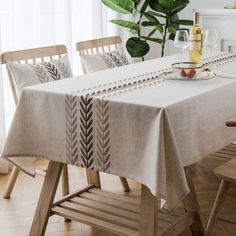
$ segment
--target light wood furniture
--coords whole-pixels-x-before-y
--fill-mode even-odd
[[[21,172],[14,190],[18,193],[10,201],[0,198],[0,221],[0,235],[14,236],[16,235],[23,236],[28,235],[31,226],[34,213],[38,202],[31,199],[38,199],[44,179],[39,176],[35,178],[30,178]],[[216,167],[225,163],[225,161],[217,160],[206,158],[192,166],[190,173],[193,181],[196,188],[196,192],[203,215],[204,225],[206,225],[210,214],[219,185],[219,179],[214,175],[213,171]],[[48,223],[47,229],[44,236],[51,236],[55,235],[66,236],[106,236],[111,235],[102,230],[98,230],[90,226],[74,221],[68,224],[63,224],[63,219],[59,220],[57,216],[52,216]],[[122,195],[126,195],[135,201],[140,199],[140,194],[141,188],[140,184],[132,180],[128,181],[132,191],[128,193],[124,193],[120,186],[120,182],[116,176],[107,176],[107,174],[100,173],[101,178],[104,188],[109,191]],[[227,201],[221,214],[226,219],[236,219],[236,213],[235,209],[236,201],[236,188],[231,188],[227,196]],[[68,166],[70,182],[70,188],[75,190],[79,186],[83,186],[86,182],[84,176],[84,170],[75,166]],[[226,223],[222,220],[217,221],[216,236],[235,236],[236,229],[236,225]],[[7,182],[7,180],[11,173],[7,175],[0,175],[0,193],[2,193]],[[37,169],[42,169],[47,167],[48,161],[44,160],[37,160],[35,163]],[[192,236],[189,229],[177,236]],[[60,191],[57,191],[55,199],[59,199],[61,195]],[[178,209],[180,212],[184,210],[181,204]],[[103,208],[104,203],[96,203]],[[31,190],[32,191],[27,191],[29,185]]]
[[[1,64],[6,64],[7,61],[12,62],[16,62],[22,64],[33,63],[41,61],[42,62],[55,59],[57,58],[61,58],[61,56],[67,54],[67,50],[66,46],[62,45],[54,45],[56,46],[52,46],[30,49],[7,52],[1,54],[0,56]],[[6,186],[6,189],[3,195],[4,198],[10,198],[13,189],[20,171],[16,166],[14,166],[11,173],[9,180]],[[63,170],[62,181],[62,192],[63,196],[68,194],[69,192],[69,186],[68,173],[67,166],[65,165]],[[14,79],[8,67],[6,67],[8,76],[14,99],[16,106],[18,102],[18,96],[16,90]],[[46,175],[44,174],[46,173],[38,170],[37,172],[42,175]]]
[[[228,191],[232,185],[236,185],[236,158],[233,159],[218,167],[214,170],[215,174],[220,178],[221,178],[221,182],[212,210],[207,226],[206,232],[205,235],[206,236],[214,235],[216,229],[215,224],[217,218],[220,212],[220,211],[223,207],[224,202],[226,198]],[[228,121],[230,122],[226,122],[226,125],[230,127],[236,127],[236,121]],[[234,222],[228,222],[231,223],[236,223]]]
[[[91,40],[78,42],[76,44],[76,51],[80,52],[79,53],[79,55],[92,55],[102,53],[111,52],[112,50],[116,50],[121,43],[122,42],[120,37],[118,36],[112,36],[114,37],[109,37]],[[87,72],[82,62],[82,68],[84,73],[88,73]]]
[[[186,212],[182,214],[178,213],[173,213],[169,214],[162,210],[158,210],[158,199],[154,197],[146,186],[142,185],[141,198],[141,203],[137,200],[129,197],[116,194],[102,190],[96,187],[97,180],[93,179],[94,183],[53,203],[63,164],[58,162],[50,161],[48,169],[38,203],[29,235],[32,236],[44,236],[49,217],[55,214],[61,216],[83,223],[120,235],[153,236],[159,235],[172,236],[177,235],[190,226],[193,236],[204,236],[204,230],[201,222],[197,203],[194,198],[195,194],[192,183],[189,187],[191,192],[186,198],[184,203]],[[192,182],[187,172],[185,173],[189,183]]]
[[[116,50],[121,43],[122,42],[120,36],[112,36],[114,37],[109,37],[91,40],[81,42],[77,42],[76,45],[76,51],[80,52],[79,53],[79,55],[92,55],[102,53],[111,52],[112,50]],[[123,177],[120,177],[120,180],[123,188],[125,192],[131,191],[130,190],[129,185],[127,179]],[[87,178],[89,179],[94,177],[91,177],[91,171],[87,171]],[[83,71],[85,74],[88,73],[85,68],[82,62],[81,61]],[[92,172],[92,175],[98,175],[98,173],[94,172]]]

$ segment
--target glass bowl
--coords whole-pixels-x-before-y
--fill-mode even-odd
[[[197,77],[197,76],[201,71],[202,73],[203,66],[202,64],[193,62],[178,62],[180,63],[176,63],[172,64],[173,72],[174,73],[176,78],[187,78],[191,79],[192,78]]]

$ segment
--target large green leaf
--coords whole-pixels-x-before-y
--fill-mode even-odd
[[[136,6],[138,6],[141,2],[143,0],[132,0],[134,1]]]
[[[143,14],[146,10],[149,4],[150,0],[145,0],[140,10],[140,13]]]
[[[155,33],[157,29],[155,28],[151,31],[150,32],[147,37],[149,38]]]
[[[143,23],[142,21],[142,26],[146,27],[147,26],[156,26],[157,24],[161,24],[159,22],[145,21]]]
[[[161,33],[163,32],[163,27],[161,23],[153,16],[148,13],[144,13],[144,16],[150,21],[148,22],[149,21],[144,21],[142,24],[142,26],[155,26],[157,30]]]
[[[156,22],[148,21],[144,21],[143,23],[142,21],[142,26],[146,27],[149,26],[155,26],[157,30],[161,33],[163,33],[163,27],[158,21]]]
[[[147,42],[141,39],[136,37],[132,37],[126,42],[126,46],[127,50],[129,53],[131,57],[142,57],[146,55],[149,52],[150,48],[150,47]]]
[[[176,33],[176,29],[173,27],[168,27],[168,32],[172,34],[175,34]]]
[[[163,14],[157,12],[151,11],[146,12],[150,15],[151,15],[159,17],[165,18],[167,17]]]
[[[189,26],[193,25],[193,21],[191,20],[178,20],[174,22],[180,25],[191,25]]]
[[[165,41],[163,39],[157,38],[146,37],[142,37],[143,39],[154,42],[160,44],[161,44]]]
[[[158,24],[160,25],[156,25],[157,30],[161,33],[163,33],[164,29],[163,31],[163,27],[162,24]]]
[[[175,6],[175,2],[172,0],[159,0],[159,5],[160,3],[161,7],[169,11],[172,11],[174,6]]]
[[[129,21],[123,20],[111,20],[111,22],[122,27],[128,28],[134,30],[138,30],[139,26],[137,23]]]
[[[150,8],[157,12],[166,13],[167,13],[166,9],[162,8],[163,7],[159,4],[159,0],[150,0],[149,4]]]
[[[175,34],[169,34],[169,39],[173,41],[174,41],[175,37]]]
[[[171,16],[168,21],[168,26],[175,28],[177,31],[180,27],[178,26],[180,25],[175,22],[179,20],[178,14],[175,14]]]
[[[173,9],[172,10],[172,14],[175,14],[181,11],[189,4],[189,0],[176,0],[174,3]]]
[[[155,16],[152,15],[148,13],[144,13],[143,15],[150,21],[154,22],[158,21]]]
[[[189,0],[159,0],[159,3],[161,7],[167,11],[168,15],[172,15],[177,13],[181,11],[183,9],[189,4]]]
[[[134,2],[131,0],[101,0],[105,6],[106,5],[109,8],[119,13],[126,14],[132,13],[134,9]]]

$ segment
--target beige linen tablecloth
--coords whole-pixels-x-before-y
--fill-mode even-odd
[[[224,127],[225,120],[236,118],[236,54],[223,54],[214,58],[215,63],[221,64],[217,71],[230,73],[235,79],[216,78],[203,81],[193,82],[189,81],[183,82],[166,80],[161,82],[158,75],[168,70],[170,65],[178,60],[177,56],[168,57],[135,64],[60,81],[29,87],[22,92],[2,156],[12,161],[25,171],[33,175],[34,171],[27,161],[27,157],[32,160],[32,156],[75,165],[105,172],[133,179],[149,187],[153,194],[165,200],[167,209],[173,209],[189,192],[183,167],[195,163],[229,143],[236,138],[236,130]],[[23,163],[21,157],[25,157]]]

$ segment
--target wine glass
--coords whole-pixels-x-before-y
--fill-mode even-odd
[[[178,30],[176,33],[174,41],[174,45],[178,48],[179,48],[181,56],[181,63],[183,60],[183,51],[189,46],[188,42],[189,44],[189,35],[187,30]]]
[[[205,42],[204,40],[205,45],[209,48],[210,52],[210,57],[212,57],[213,51],[213,47],[214,49],[217,45],[217,42],[218,38],[217,31],[214,29],[208,29],[207,31],[206,29],[205,36]]]

